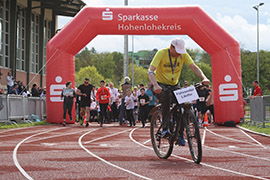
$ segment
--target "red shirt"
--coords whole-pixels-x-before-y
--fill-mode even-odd
[[[100,104],[104,104],[109,103],[109,97],[111,96],[109,91],[108,88],[104,87],[105,88],[99,88],[97,91],[96,96],[96,100],[99,101]]]
[[[258,86],[256,86],[254,92],[253,96],[254,95],[255,96],[259,96],[257,95],[262,96],[261,88]]]

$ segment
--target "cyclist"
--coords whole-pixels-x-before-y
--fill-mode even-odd
[[[171,98],[171,93],[163,93],[166,89],[170,88],[172,90],[179,89],[178,83],[182,68],[184,63],[191,68],[196,75],[201,78],[203,83],[208,85],[210,82],[208,78],[204,74],[198,66],[196,65],[187,52],[185,48],[185,44],[184,40],[176,38],[178,39],[173,39],[169,48],[162,49],[157,52],[153,59],[151,63],[148,71],[148,75],[149,79],[153,85],[154,92],[159,100],[161,104],[163,121],[163,128],[162,137],[168,137],[172,134],[169,130],[169,113],[171,101],[174,100],[176,103],[176,97]],[[183,134],[183,130],[180,130],[180,136],[178,137],[179,141],[179,145],[185,146],[185,140]]]

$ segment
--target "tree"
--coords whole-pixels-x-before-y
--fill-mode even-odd
[[[143,83],[145,86],[149,81],[147,73],[148,70],[142,67],[138,67],[135,63],[134,66],[134,85],[139,85],[137,84]],[[129,64],[129,76],[131,80],[132,78],[132,64]],[[132,80],[131,81],[132,83]]]
[[[180,78],[180,86],[183,86],[183,84],[185,80],[189,82],[189,84],[193,84],[201,82],[201,80],[189,67],[184,64],[183,67]],[[210,65],[202,62],[203,63],[196,63],[197,66],[203,71],[205,75],[210,81],[211,83],[212,79],[212,73]]]
[[[245,95],[250,95],[248,91],[250,89],[255,89],[252,85],[254,80],[257,80],[257,54],[256,52],[252,52],[245,50],[241,50],[241,56],[242,76],[242,80],[244,92],[242,93]],[[270,71],[269,73],[270,65],[270,52],[262,51],[260,51],[260,69],[259,67],[260,73],[260,87],[261,87],[263,91],[263,95],[269,94],[270,86],[269,77],[270,79]]]
[[[121,81],[123,77],[123,54],[119,52],[114,52],[112,53],[114,64],[115,62],[115,67],[113,75],[113,82],[118,84],[120,80]]]
[[[115,62],[113,60],[113,55],[111,53],[105,52],[107,53],[100,53],[94,54],[93,59],[93,64],[96,68],[99,73],[105,78],[107,79],[111,79],[114,73],[114,71],[116,67]]]
[[[206,64],[209,64],[211,68],[211,57],[207,52],[203,51],[200,62],[202,62]]]
[[[88,67],[81,68],[79,72],[76,72],[75,80],[76,82],[76,86],[78,86],[84,82],[84,80],[86,77],[90,79],[90,83],[94,85],[99,85],[100,80],[103,80],[104,78],[97,70],[94,66],[86,66]]]
[[[86,46],[82,51],[75,56],[75,70],[77,73],[80,69],[80,68],[89,66],[93,65],[93,61],[92,61],[94,54],[90,52]]]

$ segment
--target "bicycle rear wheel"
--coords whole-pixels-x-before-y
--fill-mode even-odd
[[[184,119],[186,124],[186,133],[190,151],[192,157],[194,162],[198,164],[201,162],[202,158],[202,148],[200,134],[198,124],[195,116],[192,110],[187,110],[184,115]]]
[[[162,112],[159,110],[158,110],[154,112],[152,116],[150,129],[151,133],[151,140],[153,148],[156,154],[159,158],[166,159],[171,155],[173,148],[173,143],[171,143],[171,137],[166,138],[162,138],[162,128],[163,130],[162,123]]]

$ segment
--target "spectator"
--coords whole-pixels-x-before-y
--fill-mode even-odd
[[[135,99],[133,95],[132,94],[131,89],[128,89],[126,93],[127,94],[125,98],[126,111],[128,122],[129,120],[130,126],[131,128],[132,124],[134,126],[136,125],[133,113],[134,105],[134,101]]]
[[[148,110],[149,98],[145,93],[145,89],[143,88],[140,89],[141,94],[138,98],[139,106],[140,117],[142,122],[142,128],[146,127],[145,126],[146,121],[148,114]]]
[[[8,90],[7,94],[10,94],[13,88],[14,83],[14,79],[11,74],[11,72],[8,72],[7,77],[7,92]]]
[[[140,83],[142,84],[139,84],[139,90],[137,95],[138,97],[142,94],[141,93],[140,89],[143,88],[144,88],[144,84]],[[140,109],[138,109],[138,120],[141,121],[141,116]]]
[[[37,84],[33,84],[31,91],[32,97],[40,97],[40,92],[39,92]]]
[[[140,83],[142,84],[139,84],[139,87],[138,96],[141,94],[140,89],[143,88],[144,88],[144,84]]]
[[[150,82],[149,81],[147,89],[145,93],[149,98],[148,111],[147,115],[148,114],[149,114],[150,111],[155,107],[156,103],[156,98],[152,92],[151,87],[152,87],[152,83]],[[151,120],[151,117],[149,117],[149,120]],[[148,117],[148,115],[146,116]]]
[[[200,126],[201,126],[204,118],[204,116],[207,110],[206,101],[207,98],[209,94],[209,90],[207,88],[208,85],[205,85],[204,84],[200,85],[197,89],[197,91],[199,98],[197,101],[196,108],[197,106],[198,114],[198,118]]]
[[[13,86],[12,90],[11,90],[10,94],[17,95],[18,95],[18,84],[16,82]]]
[[[119,89],[115,88],[113,83],[111,81],[109,84],[110,95],[111,93],[110,101],[110,105],[112,113],[112,121],[113,121],[117,120],[118,116],[117,109],[116,101],[117,101],[119,95],[118,90]]]
[[[29,95],[29,93],[28,93],[26,88],[24,88],[21,94],[22,95],[25,97],[28,97]]]
[[[134,102],[135,102],[134,107],[134,111],[133,109],[135,121],[138,120],[138,90],[137,86],[134,86],[134,88],[133,95],[135,99]]]
[[[76,99],[75,103],[76,109],[76,122],[78,123],[81,118],[80,113],[80,108],[81,100],[81,96],[77,95],[76,94]],[[77,92],[77,89],[76,90]]]
[[[46,87],[44,87],[44,88],[40,90],[40,97],[46,97]],[[74,89],[74,91],[75,91],[75,90]]]
[[[86,127],[90,126],[89,125],[90,110],[91,98],[91,91],[93,95],[94,94],[95,94],[94,88],[92,84],[89,84],[89,79],[85,77],[84,84],[80,85],[76,91],[76,94],[80,96],[81,96],[80,113],[80,117],[82,121],[81,126],[83,123],[83,118],[85,115],[85,110],[87,114],[86,120],[87,118]]]
[[[102,80],[100,82],[100,87],[97,91],[96,95],[96,99],[99,105],[100,109],[100,127],[103,127],[104,119],[105,117],[106,119],[107,110],[110,96],[111,96],[108,88],[105,87],[105,82],[106,81]]]
[[[188,82],[186,81],[184,81],[184,88],[188,87]]]
[[[90,122],[94,122],[95,120],[96,118],[97,120],[98,112],[98,106],[96,102],[92,97],[91,99],[90,114]]]
[[[210,112],[210,116],[211,117],[211,115],[213,116],[213,123],[215,126],[215,122],[214,109],[214,104],[213,95],[212,88],[213,87],[209,86],[209,95],[206,100],[207,110],[211,111]],[[208,123],[211,123],[211,119],[212,118],[210,118],[210,122]]]
[[[3,94],[4,94],[4,89],[2,89],[2,86],[0,82],[0,95]]]
[[[131,89],[131,84],[129,83],[130,79],[127,75],[124,79],[124,83],[122,85],[121,83],[122,91],[122,96],[121,96],[122,98],[120,108],[120,115],[119,120],[121,126],[123,124],[123,120],[125,112],[125,107],[124,103],[126,95],[126,93],[127,89]]]
[[[253,96],[250,97],[253,98],[257,96],[262,96],[262,92],[260,86],[259,87],[258,82],[256,79],[254,82],[253,80],[253,85],[255,89],[254,90]]]
[[[73,99],[75,96],[76,95],[74,89],[72,88],[72,84],[69,80],[66,84],[66,88],[64,88],[61,94],[61,98],[65,97],[64,98],[63,107],[63,126],[67,125],[66,124],[66,113],[68,109],[68,113],[70,117],[70,121],[72,122],[72,111],[73,103]]]
[[[23,92],[25,87],[23,86],[23,82],[22,81],[18,81],[18,94],[21,95],[22,95]]]

